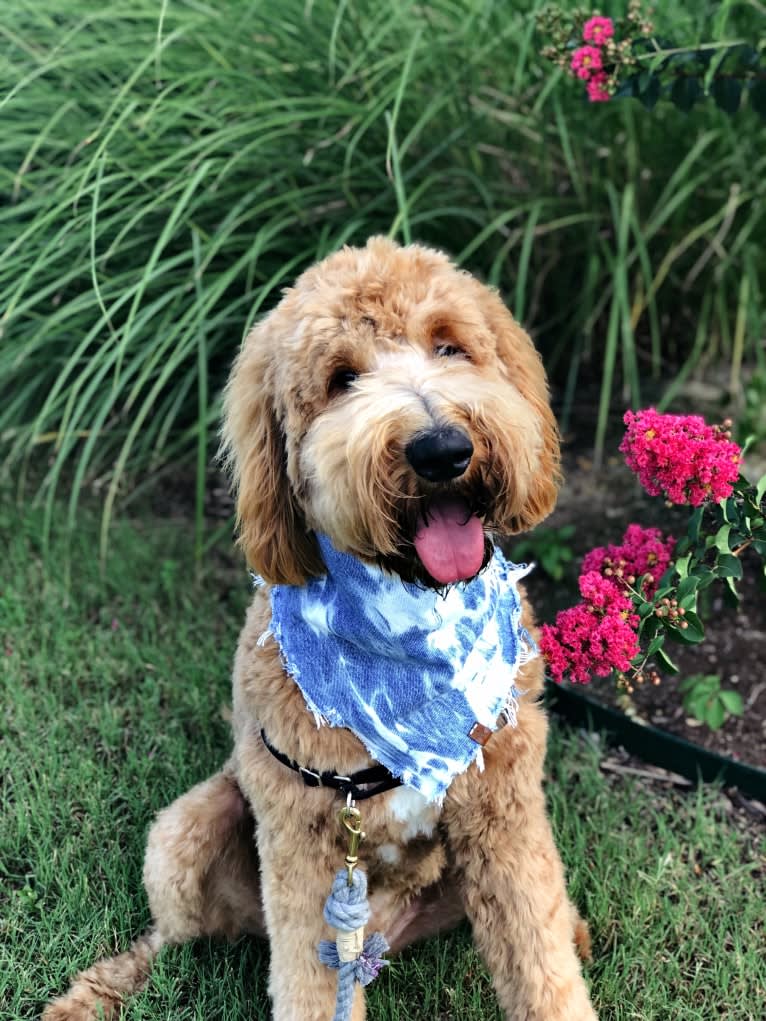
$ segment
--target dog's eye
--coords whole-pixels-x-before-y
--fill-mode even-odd
[[[351,369],[347,368],[340,368],[333,373],[328,384],[328,395],[332,397],[347,391],[358,378],[358,373]]]
[[[456,345],[448,343],[440,343],[435,349],[435,354],[439,357],[446,357],[465,356],[465,352]]]

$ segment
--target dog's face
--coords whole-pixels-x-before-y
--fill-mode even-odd
[[[313,533],[326,533],[338,549],[379,564],[405,578],[439,586],[475,575],[489,559],[492,534],[511,534],[534,526],[552,510],[557,488],[558,439],[541,362],[531,342],[495,294],[435,251],[373,238],[364,249],[344,249],[305,272],[277,307],[250,332],[235,363],[225,399],[224,449],[237,485],[240,541],[253,568],[271,583],[299,584],[324,570]]]

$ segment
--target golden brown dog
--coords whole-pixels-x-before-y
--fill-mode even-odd
[[[529,339],[495,294],[436,251],[375,238],[363,249],[344,249],[307,271],[247,338],[237,359],[225,397],[224,449],[236,483],[241,543],[250,564],[268,583],[299,586],[325,570],[315,536],[324,532],[339,549],[405,579],[436,588],[479,572],[489,559],[494,538],[532,527],[551,511],[557,493],[558,443],[541,362]],[[330,1021],[336,976],[317,961],[316,944],[329,934],[322,917],[323,904],[344,849],[337,821],[338,791],[308,787],[266,749],[260,729],[284,755],[315,770],[351,774],[372,764],[364,746],[350,730],[316,725],[296,684],[285,672],[276,643],[259,641],[269,628],[268,590],[255,594],[238,647],[234,670],[233,755],[223,769],[160,813],[149,834],[144,876],[155,926],[128,951],[79,975],[68,995],[46,1008],[45,1021],[82,1021],[111,1012],[144,981],[159,948],[205,934],[264,933],[271,942],[270,990],[275,1021]],[[522,667],[517,725],[497,729],[483,749],[484,769],[473,764],[453,780],[441,804],[403,786],[365,801],[361,862],[368,875],[373,927],[385,933],[394,950],[468,917],[508,1021],[586,1021],[595,1017],[575,953],[588,954],[588,932],[566,895],[563,871],[548,823],[541,786],[547,723],[538,702],[543,668],[538,658]],[[425,513],[437,513],[445,496],[482,527],[466,548],[449,549],[446,566],[415,541]],[[365,1017],[363,991],[357,990],[353,1021]]]

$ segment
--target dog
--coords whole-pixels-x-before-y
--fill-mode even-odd
[[[235,362],[224,400],[223,453],[236,489],[239,542],[259,582],[238,644],[233,675],[233,753],[223,769],[160,812],[149,833],[143,874],[154,924],[128,951],[79,974],[68,994],[46,1007],[44,1021],[76,1021],[113,1015],[144,982],[160,948],[204,935],[262,934],[271,941],[269,990],[275,1021],[330,1021],[337,975],[318,961],[316,944],[329,934],[322,907],[346,848],[337,809],[370,789],[353,781],[368,769],[385,779],[362,804],[365,836],[357,853],[369,883],[370,926],[382,932],[393,951],[469,919],[507,1021],[591,1021],[595,1016],[577,958],[589,956],[589,931],[566,894],[563,870],[546,814],[542,780],[547,724],[539,698],[544,668],[534,653],[534,623],[515,569],[496,550],[498,539],[536,526],[555,504],[559,479],[559,442],[540,356],[497,294],[433,249],[373,237],[364,248],[344,248],[306,271],[247,337]],[[442,655],[446,679],[437,699],[431,699],[432,667],[418,658],[427,646]],[[461,614],[496,600],[467,639]],[[365,1017],[364,992],[357,987],[351,1017]],[[498,627],[512,651],[497,659]],[[358,631],[372,636],[348,659]],[[477,717],[466,737],[461,711]],[[460,705],[444,715],[442,703],[454,698]],[[335,620],[346,621],[340,640],[333,630]],[[452,654],[465,655],[451,675]],[[360,719],[359,733],[343,722]],[[332,610],[323,598],[332,585]]]

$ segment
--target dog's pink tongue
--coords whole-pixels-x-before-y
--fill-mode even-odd
[[[484,534],[481,522],[476,515],[471,514],[466,504],[458,498],[446,498],[429,506],[427,518],[421,517],[414,541],[415,548],[420,559],[429,574],[439,583],[447,584],[473,577],[481,568],[484,556]]]

